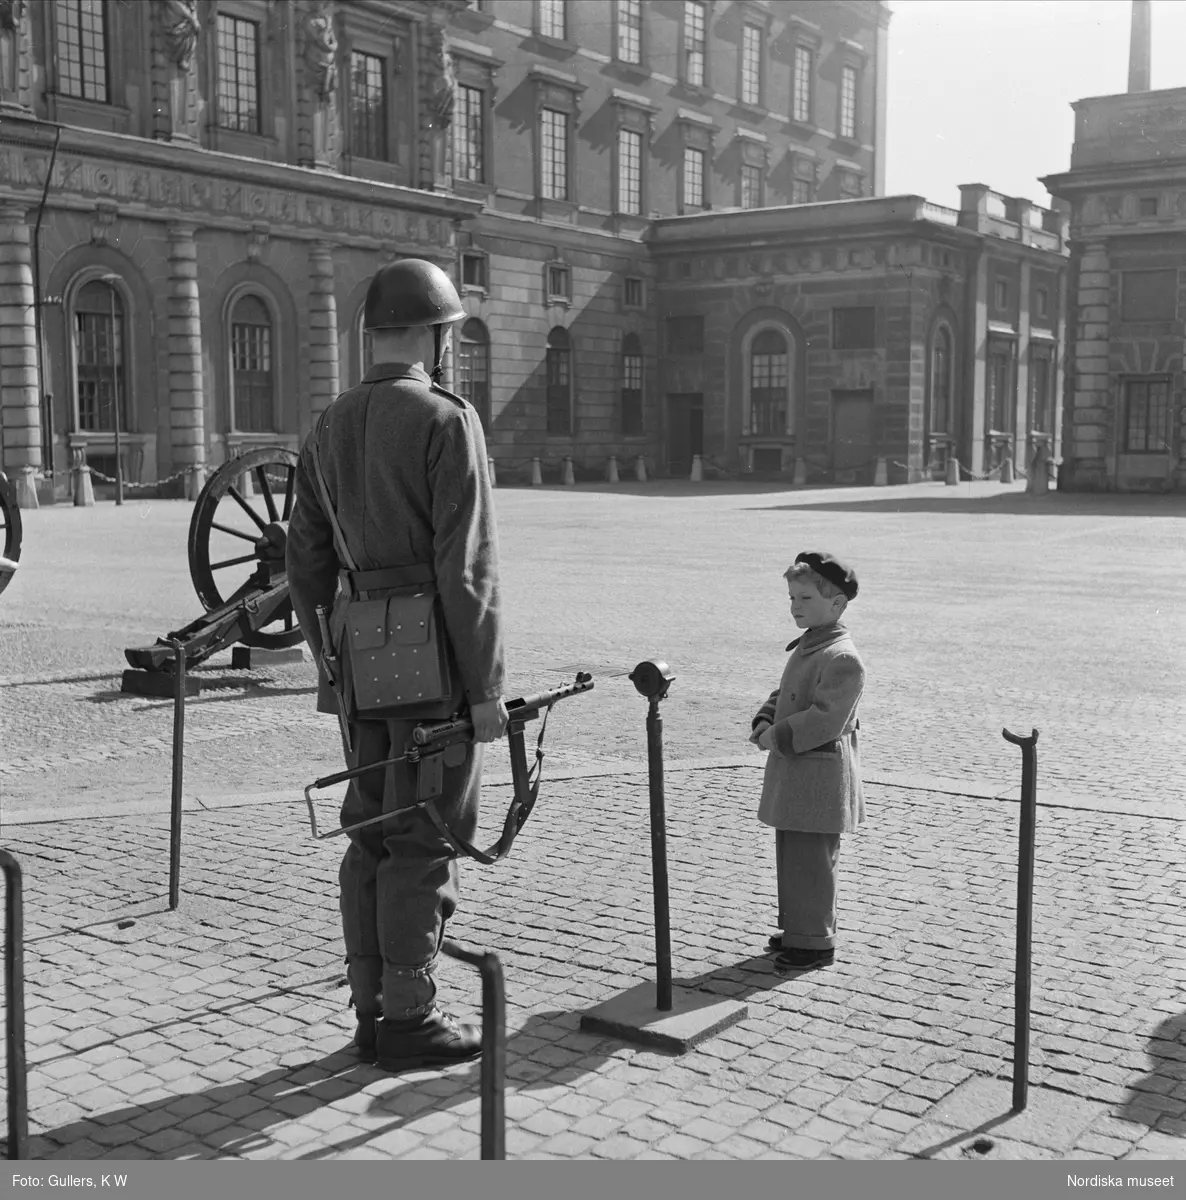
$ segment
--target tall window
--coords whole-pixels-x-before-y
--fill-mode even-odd
[[[810,124],[812,116],[812,80],[814,64],[814,56],[811,47],[796,45],[794,55],[794,74],[792,104],[792,117],[796,122]]]
[[[218,124],[224,128],[242,132],[259,133],[260,127],[258,77],[259,73],[258,26],[256,22],[220,14],[217,19],[218,105]]]
[[[351,52],[351,153],[360,157],[385,161],[388,157],[386,65],[383,57],[357,52]]]
[[[541,192],[544,198],[559,200],[568,200],[568,119],[566,113],[544,108],[541,114]]]
[[[1002,346],[990,351],[988,372],[990,429],[999,432],[1009,432],[1013,431],[1012,362],[1011,348]]]
[[[931,379],[930,430],[931,435],[949,433],[950,418],[952,375],[952,341],[950,332],[946,326],[940,326],[935,333],[932,349]]]
[[[742,208],[747,209],[760,207],[762,203],[762,170],[760,166],[749,164],[743,164],[741,168],[740,185],[740,200]]]
[[[741,76],[740,99],[742,103],[759,107],[762,99],[761,78],[761,66],[763,31],[759,27],[747,24],[743,28],[741,55]]]
[[[235,430],[243,432],[269,432],[275,430],[274,397],[274,379],[271,317],[268,308],[260,297],[246,293],[235,303],[231,316],[231,381],[233,400],[233,423]]]
[[[1029,377],[1030,386],[1029,407],[1029,427],[1032,432],[1048,434],[1053,432],[1050,407],[1051,359],[1049,353],[1038,353],[1031,358]]]
[[[705,4],[700,0],[686,0],[684,7],[683,42],[683,78],[686,83],[696,86],[704,86],[706,73],[706,31]]]
[[[787,402],[789,375],[789,354],[785,336],[777,330],[765,329],[752,340],[750,355],[750,433],[758,435],[784,435],[787,429]]]
[[[846,66],[842,68],[841,80],[839,126],[840,136],[847,139],[855,139],[857,130],[857,71],[855,67]]]
[[[634,435],[643,433],[643,362],[641,342],[636,334],[626,334],[623,343],[621,409],[622,433],[626,435]]]
[[[618,212],[636,215],[642,212],[642,177],[641,172],[642,136],[640,132],[624,129],[620,129],[618,137]]]
[[[705,151],[687,146],[684,151],[683,172],[683,211],[705,208]]]
[[[104,282],[94,280],[80,288],[74,307],[79,431],[107,432],[115,429],[114,399],[118,398],[120,429],[128,429],[127,391],[125,371],[123,303],[118,291]],[[112,319],[112,301],[114,297],[114,326]]]
[[[462,325],[457,350],[456,384],[458,393],[471,403],[478,413],[484,429],[488,428],[490,417],[490,339],[485,325],[477,319],[469,319]]]
[[[641,0],[617,0],[616,5],[617,31],[617,58],[622,62],[636,64],[641,62],[642,21]]]
[[[565,0],[539,0],[539,31],[542,36],[562,40],[566,38],[566,23]]]
[[[791,190],[791,203],[795,204],[810,203],[812,200],[812,187],[807,181],[796,179],[792,181]]]
[[[109,103],[106,16],[105,0],[55,0],[56,59],[58,70],[58,88],[65,95],[102,103]]]
[[[1169,381],[1165,379],[1153,380],[1125,380],[1125,417],[1124,450],[1129,453],[1155,453],[1168,451],[1169,429]]]
[[[483,93],[480,89],[460,84],[456,90],[452,128],[454,156],[454,174],[457,178],[472,182],[485,182],[484,143],[484,122]]]
[[[569,434],[572,428],[572,354],[570,337],[564,328],[557,326],[548,334],[546,354],[546,398],[547,432],[551,434]]]

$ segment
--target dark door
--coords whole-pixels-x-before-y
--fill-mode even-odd
[[[832,465],[837,483],[858,482],[858,476],[872,475],[874,450],[873,425],[873,397],[871,391],[838,391],[833,393],[833,420]]]
[[[667,451],[668,472],[673,477],[690,475],[693,455],[703,454],[703,395],[699,393],[668,394]]]

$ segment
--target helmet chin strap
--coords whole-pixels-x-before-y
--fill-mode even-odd
[[[439,383],[443,373],[442,352],[442,346],[444,325],[438,324],[433,326],[434,340],[434,365],[430,374],[434,383]]]

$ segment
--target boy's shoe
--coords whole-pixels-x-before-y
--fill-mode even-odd
[[[833,965],[835,952],[833,948],[818,949],[798,948],[786,948],[775,958],[776,965],[789,969],[803,971],[822,968]]]
[[[435,1006],[425,1017],[405,1021],[381,1020],[377,1025],[377,1065],[384,1071],[397,1072],[423,1066],[444,1065],[466,1061],[480,1055],[482,1048],[481,1031],[477,1026],[462,1023]]]
[[[373,1061],[376,1055],[376,1044],[377,1038],[376,1027],[379,1019],[377,1014],[358,1015],[356,1030],[353,1041],[358,1057],[367,1061]]]

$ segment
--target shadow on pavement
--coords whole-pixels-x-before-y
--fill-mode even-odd
[[[318,1160],[357,1150],[431,1112],[442,1112],[480,1097],[480,1059],[446,1071],[419,1070],[402,1075],[389,1074],[357,1059],[348,1043],[343,1049],[308,1061],[272,1068],[255,1077],[139,1105],[133,1104],[35,1134],[32,1140],[64,1147],[67,1157],[79,1157],[70,1150],[82,1141],[96,1142],[111,1150],[125,1149],[158,1131],[180,1129],[185,1141],[151,1150],[153,1159],[174,1159],[182,1157],[233,1158],[252,1155],[275,1143],[267,1131],[331,1105],[386,1080],[392,1087],[371,1099],[364,1109],[352,1104],[350,1111],[372,1118],[386,1114],[391,1120],[356,1133],[347,1120],[342,1122],[343,1135],[303,1152],[298,1143],[280,1157],[294,1160]],[[571,1013],[551,1011],[529,1016],[521,1029],[507,1037],[508,1090],[515,1093],[567,1084],[594,1073],[618,1045],[568,1028],[557,1038],[557,1022]],[[540,1064],[538,1046],[550,1041],[555,1066]],[[124,1140],[114,1141],[101,1130],[131,1126]],[[34,1148],[34,1157],[46,1157],[54,1151]],[[199,1155],[195,1142],[209,1152]],[[592,1048],[604,1043],[604,1052]]]
[[[785,970],[776,966],[774,953],[753,956],[726,967],[721,967],[697,976],[681,978],[673,981],[680,986],[719,995],[731,999],[741,1000],[757,993],[771,990],[790,980],[815,973],[798,970]]]
[[[1169,1104],[1164,1098],[1172,1092],[1177,1093],[1186,1083],[1186,1011],[1165,1018],[1153,1031],[1145,1049],[1151,1061],[1150,1072],[1129,1086],[1127,1098],[1116,1114],[1123,1120],[1155,1127],[1162,1118],[1172,1121],[1174,1128],[1166,1131],[1180,1135],[1185,1131],[1182,1120],[1175,1117],[1180,1111],[1180,1103]]]
[[[1186,495],[1176,494],[1158,495],[1051,493],[1043,497],[1014,492],[997,495],[960,495],[958,487],[948,492],[941,492],[931,496],[885,496],[876,498],[854,495],[853,499],[836,499],[834,494],[814,503],[808,494],[800,494],[795,503],[761,506],[749,511],[795,511],[807,508],[817,511],[898,513],[1005,514],[1066,517],[1070,516],[1131,518],[1148,516],[1186,518]]]
[[[223,703],[244,698],[254,699],[316,694],[317,684],[297,686],[272,686],[266,681],[258,681],[232,676],[211,677],[199,676],[203,691],[197,696],[186,698],[186,710],[212,703]],[[106,704],[121,701],[134,701],[145,702],[139,711],[151,711],[158,708],[171,708],[174,702],[172,698],[147,697],[114,689],[106,689],[93,692],[82,699],[94,704]],[[212,696],[210,692],[224,693]]]

